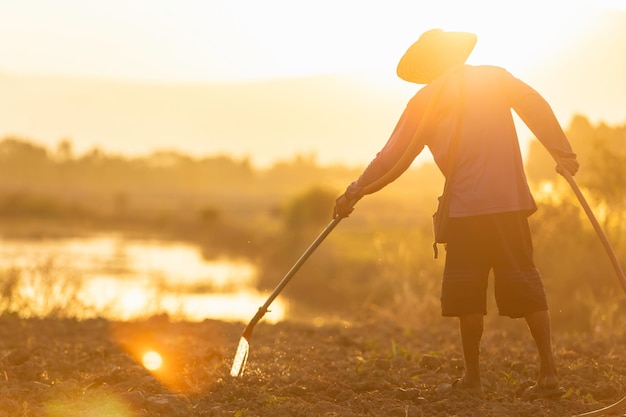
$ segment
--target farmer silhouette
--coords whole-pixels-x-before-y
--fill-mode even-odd
[[[437,215],[445,220],[446,239],[436,237],[445,244],[446,257],[441,290],[442,316],[459,317],[462,347],[465,361],[465,373],[461,379],[440,387],[442,391],[463,390],[482,395],[479,357],[486,303],[488,273],[493,269],[496,302],[500,315],[525,319],[537,348],[540,361],[538,380],[525,394],[536,397],[559,397],[565,392],[559,385],[552,348],[550,317],[541,276],[533,261],[533,246],[527,217],[538,209],[528,186],[511,109],[515,111],[557,162],[557,171],[575,174],[579,165],[570,145],[549,104],[533,89],[502,68],[494,66],[472,66],[464,64],[476,42],[476,35],[462,32],[450,32],[435,29],[425,32],[404,54],[397,67],[398,77],[410,82],[424,85],[408,103],[388,141],[363,172],[336,201],[334,217],[348,217],[359,198],[377,191],[400,176],[424,147],[428,147],[446,180]]]

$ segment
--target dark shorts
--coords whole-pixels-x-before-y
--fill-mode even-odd
[[[494,272],[494,286],[496,301],[500,315],[516,318],[525,316],[531,313],[548,309],[545,293],[540,274],[533,261],[533,246],[527,216],[523,211],[480,216],[457,218],[451,218],[449,225],[449,238],[446,247],[446,259],[442,285],[441,302],[443,316],[458,316],[487,313],[486,302],[488,279],[491,268]]]

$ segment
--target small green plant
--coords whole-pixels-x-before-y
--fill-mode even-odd
[[[271,408],[285,402],[288,399],[285,397],[281,397],[274,395],[270,394],[266,394],[263,399],[263,403],[266,408]]]
[[[391,342],[391,352],[388,356],[388,360],[395,357],[400,356],[406,359],[410,358],[409,357],[409,353],[407,349],[399,347],[394,339],[392,339]]]
[[[506,383],[507,385],[516,386],[520,384],[520,380],[515,376],[515,372],[512,370],[508,370],[510,371],[500,371],[500,376],[499,380],[502,382]]]

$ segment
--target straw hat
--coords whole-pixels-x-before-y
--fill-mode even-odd
[[[446,32],[440,29],[432,29],[422,34],[416,43],[410,46],[400,60],[397,67],[397,75],[404,80],[419,84],[427,84],[453,67],[465,63],[476,43],[478,37],[474,34],[465,32]]]

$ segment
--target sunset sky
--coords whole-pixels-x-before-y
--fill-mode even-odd
[[[24,0],[18,1],[0,0],[0,27],[4,36],[0,48],[0,67],[7,71],[38,73],[53,73],[163,81],[226,81],[355,71],[382,72],[387,78],[404,50],[426,29],[435,27],[476,32],[481,40],[472,58],[476,61],[488,61],[516,69],[540,65],[542,57],[588,31],[597,23],[589,11],[604,10],[626,10],[626,2],[597,0],[585,2],[531,0],[520,2],[486,1],[391,1],[379,2],[321,0],[313,2],[282,0],[107,0]]]
[[[395,67],[399,58],[423,31],[434,27],[475,32],[480,40],[467,63],[500,65],[534,85],[534,81],[549,88],[550,84],[541,74],[543,68],[564,56],[576,56],[579,46],[594,33],[606,29],[606,16],[626,17],[626,1],[599,0],[586,2],[547,1],[400,1],[368,2],[352,0],[317,0],[313,2],[282,0],[54,0],[0,0],[0,74],[80,76],[154,83],[234,83],[325,74],[351,74],[363,76],[378,87],[398,92],[404,101],[417,88],[395,78]],[[598,65],[607,70],[595,79],[585,80],[585,89],[601,96],[570,98],[561,112],[581,111],[595,119],[616,123],[626,122],[626,115],[610,101],[603,101],[603,91],[594,86],[594,82],[611,91],[612,77],[619,89],[624,86],[624,73],[614,66],[626,67],[626,39],[621,39],[612,62]],[[581,86],[578,79],[570,81],[572,86]],[[569,76],[559,73],[562,82]],[[553,98],[561,92],[549,91]],[[0,124],[0,134],[7,134]]]

